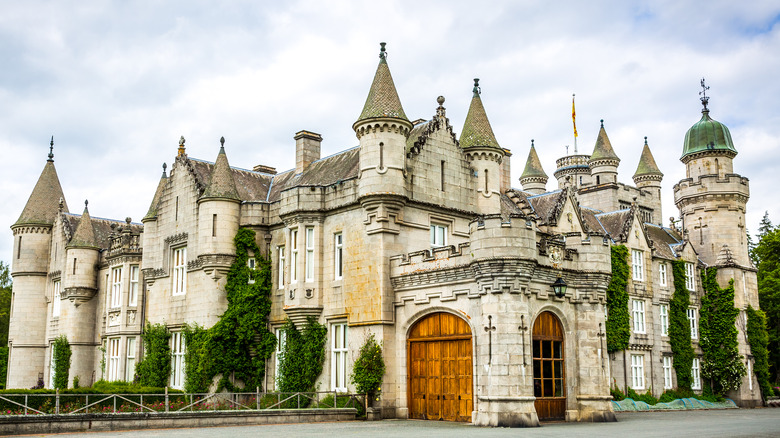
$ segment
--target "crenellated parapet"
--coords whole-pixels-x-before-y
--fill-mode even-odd
[[[394,118],[373,118],[369,120],[358,121],[353,125],[357,138],[360,139],[367,134],[379,134],[386,133],[399,134],[408,137],[412,127],[411,123],[405,120]]]

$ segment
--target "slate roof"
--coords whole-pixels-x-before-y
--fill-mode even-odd
[[[527,197],[528,202],[533,208],[535,212],[540,219],[542,224],[547,224],[557,219],[558,209],[555,208],[562,203],[565,192],[564,190],[554,190],[556,191],[549,192],[534,196]]]
[[[589,161],[593,161],[603,159],[608,159],[615,160],[619,162],[620,160],[616,154],[607,135],[604,127],[603,122],[599,131],[593,153],[591,155]]]
[[[497,148],[503,150],[499,145],[496,139],[481,100],[478,86],[475,82],[474,92],[473,96],[460,138],[460,145],[463,149],[477,146]]]
[[[64,198],[63,192],[52,158],[46,162],[42,172],[19,218],[13,225],[52,225],[59,211],[59,200]],[[63,211],[68,211],[67,204],[63,202]]]
[[[599,220],[597,216],[598,214],[603,213],[599,210],[586,207],[581,207],[581,214],[583,221],[588,228],[589,232],[595,232],[601,234],[605,234],[607,233],[605,229]]]
[[[208,183],[200,199],[212,198],[234,200],[239,200],[238,192],[233,174],[230,170],[229,164],[223,145],[220,149],[215,163],[212,170]],[[224,138],[221,140],[224,142]]]
[[[645,229],[649,240],[653,243],[653,247],[655,250],[655,256],[666,259],[673,260],[677,258],[676,254],[673,247],[681,243],[681,237],[675,232],[669,228],[664,227],[648,223],[645,223]]]
[[[91,220],[86,203],[85,201],[85,207],[81,217],[81,219],[72,237],[66,247],[93,248],[98,248],[98,246]]]
[[[656,175],[663,176],[663,173],[659,169],[655,161],[653,156],[647,143],[647,139],[645,136],[645,141],[638,165],[636,172],[635,171],[634,177],[646,175]]]
[[[117,226],[127,227],[128,225],[125,221],[108,219],[102,218],[90,217],[94,238],[95,246],[101,249],[108,249],[110,244],[110,237],[113,231],[110,226],[114,224]],[[71,242],[72,242],[82,220],[82,216],[76,214],[64,213],[61,215],[63,227],[66,236],[71,236]],[[132,233],[139,233],[143,231],[143,224],[131,223],[130,225]],[[71,243],[67,246],[73,246]]]
[[[380,61],[373,81],[363,109],[357,121],[373,118],[384,117],[398,118],[409,121],[403,109],[386,60],[381,54]]]
[[[158,212],[160,200],[162,196],[163,191],[167,182],[167,176],[165,170],[165,163],[163,166],[163,171],[162,175],[147,213],[142,220],[152,219],[156,217]]]
[[[525,168],[520,178],[539,177],[548,178],[548,175],[544,171],[541,163],[537,153],[532,142]]]

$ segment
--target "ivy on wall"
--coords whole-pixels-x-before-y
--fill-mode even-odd
[[[629,299],[627,288],[629,275],[628,256],[628,248],[623,245],[611,246],[612,276],[607,288],[607,308],[608,316],[606,323],[607,349],[609,353],[621,350],[625,350],[628,346],[630,337],[630,326],[628,304]]]
[[[277,380],[277,386],[280,392],[305,392],[314,390],[317,378],[321,374],[325,357],[325,347],[327,335],[327,328],[311,317],[307,317],[307,323],[303,330],[298,330],[294,323],[288,319],[283,329],[286,335],[286,340],[282,349]]]
[[[139,378],[139,383],[142,386],[157,387],[167,387],[171,372],[171,349],[169,341],[172,335],[164,324],[151,324],[147,322],[144,332],[141,336],[144,344],[144,357],[136,366],[136,373]]]
[[[672,267],[674,290],[670,301],[669,324],[669,340],[674,359],[673,363],[677,379],[678,388],[689,392],[692,384],[692,365],[694,353],[691,341],[690,324],[687,315],[687,310],[690,306],[690,291],[687,290],[686,285],[685,262],[678,260],[673,260]]]
[[[699,343],[703,351],[702,375],[709,380],[711,389],[714,394],[723,395],[730,390],[739,388],[742,378],[746,373],[743,357],[739,354],[738,345],[738,331],[734,323],[740,311],[734,307],[734,282],[731,278],[728,287],[722,289],[716,281],[717,268],[707,268],[701,275],[704,292],[701,302],[699,330],[701,335]]]
[[[68,389],[69,371],[71,363],[71,357],[72,353],[70,345],[65,335],[60,335],[53,341],[54,373],[54,389]]]
[[[766,322],[766,316],[762,310],[758,310],[748,306],[746,311],[747,315],[747,337],[754,360],[754,371],[764,399],[773,395],[773,391],[770,384],[770,380],[768,346],[768,336]]]

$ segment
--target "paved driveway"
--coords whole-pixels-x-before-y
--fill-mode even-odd
[[[759,409],[624,413],[618,413],[618,423],[549,423],[540,428],[519,429],[499,428],[483,428],[461,423],[406,420],[386,420],[375,422],[360,421],[336,423],[297,424],[187,429],[164,429],[114,432],[68,433],[55,435],[61,437],[84,436],[92,438],[109,437],[192,437],[196,438],[269,437],[275,438],[304,437],[326,437],[330,438],[371,437],[391,438],[398,437],[446,438],[463,437],[566,437],[615,436],[627,438],[646,437],[762,437],[780,437],[780,409]]]

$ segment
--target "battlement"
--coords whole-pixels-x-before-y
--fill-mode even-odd
[[[465,249],[471,245],[467,242],[456,245],[451,245],[416,251],[404,254],[397,255],[390,258],[391,276],[399,276],[426,271],[430,271],[450,268],[462,265],[467,265],[470,261],[470,257],[462,257]]]
[[[687,178],[680,180],[673,188],[675,200],[683,198],[707,194],[708,195],[729,193],[734,193],[749,196],[749,179],[737,174],[725,174],[722,178],[715,174],[702,175],[697,178]]]

